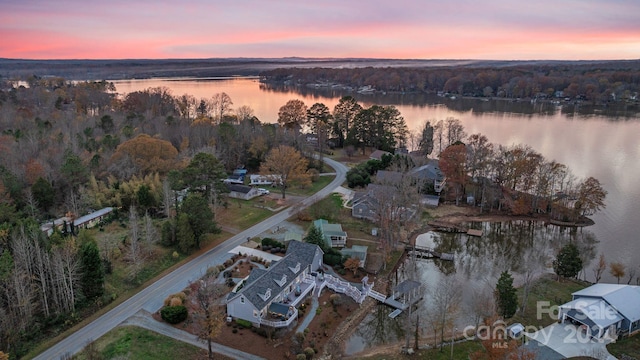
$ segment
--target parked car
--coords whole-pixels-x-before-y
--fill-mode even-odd
[[[266,195],[270,194],[270,191],[266,189],[262,188],[258,188],[258,193],[261,195]]]

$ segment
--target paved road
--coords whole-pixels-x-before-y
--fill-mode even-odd
[[[336,177],[330,184],[312,196],[303,200],[300,204],[292,208],[291,207],[243,231],[224,242],[173,271],[125,301],[113,309],[40,354],[35,359],[41,360],[59,359],[64,356],[76,354],[89,342],[97,339],[142,309],[151,312],[155,312],[163,305],[163,301],[168,295],[181,291],[191,282],[196,280],[203,276],[208,267],[222,263],[232,255],[227,252],[235,247],[243,243],[249,238],[257,236],[287,219],[296,211],[309,206],[328,195],[345,181],[347,166],[326,157],[324,161],[336,170]]]

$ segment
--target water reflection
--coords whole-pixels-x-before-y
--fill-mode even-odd
[[[479,321],[478,312],[483,306],[478,306],[478,302],[492,296],[492,291],[502,271],[508,270],[512,273],[515,281],[514,285],[519,286],[521,281],[521,274],[533,268],[538,268],[537,275],[553,272],[552,261],[560,248],[569,243],[573,243],[579,248],[585,269],[580,276],[585,278],[590,270],[590,264],[596,256],[597,238],[588,228],[572,228],[550,225],[537,221],[506,221],[502,222],[473,222],[464,225],[470,228],[482,229],[483,234],[480,238],[461,233],[448,233],[430,232],[420,235],[422,244],[433,248],[438,252],[455,253],[455,261],[449,261],[434,259],[416,259],[406,258],[392,278],[392,286],[412,278],[422,283],[426,289],[419,307],[414,313],[420,318],[420,330],[422,334],[433,333],[432,327],[426,319],[433,318],[434,295],[445,278],[461,287],[458,306],[452,326],[462,329],[468,325],[474,325]],[[361,324],[347,344],[348,354],[356,353],[367,347],[403,339],[402,327],[407,315],[403,314],[394,320],[387,317],[392,308],[379,305],[373,313]],[[414,260],[416,270],[414,275],[413,269]]]
[[[371,313],[365,317],[359,326],[345,344],[345,353],[348,355],[360,352],[369,347],[391,343],[395,343],[403,337],[404,332],[402,328],[402,322],[396,319],[390,319],[389,314],[394,310],[386,305],[377,305]]]
[[[561,106],[552,106],[548,103],[520,101],[487,101],[459,98],[454,100],[430,94],[378,94],[368,95],[356,94],[362,106],[381,105],[395,105],[401,112],[410,130],[419,131],[426,120],[441,120],[451,117],[460,119],[468,134],[483,133],[492,143],[501,145],[527,144],[547,158],[568,165],[578,178],[592,176],[599,179],[609,193],[605,201],[607,208],[592,217],[596,224],[589,228],[599,239],[597,252],[605,255],[607,262],[617,261],[626,264],[636,264],[634,255],[640,253],[640,242],[636,241],[638,230],[637,216],[640,212],[640,188],[636,183],[640,175],[640,147],[636,137],[640,132],[640,118],[638,106],[620,104],[618,108],[611,106],[594,110],[584,103],[577,108],[563,101]],[[270,88],[256,79],[235,78],[230,80],[211,80],[207,81],[158,79],[114,81],[118,92],[123,93],[161,86],[169,87],[174,95],[191,94],[198,98],[210,98],[214,93],[225,92],[231,96],[234,108],[246,105],[252,107],[260,121],[267,123],[276,123],[279,108],[293,98],[302,99],[309,107],[315,102],[322,102],[332,110],[344,92],[333,89],[301,89],[302,93],[289,89],[285,91]],[[617,282],[606,270],[602,280],[606,282]],[[590,270],[586,275],[593,281],[593,275]],[[451,264],[438,264],[443,269]],[[469,245],[464,241],[459,244]]]

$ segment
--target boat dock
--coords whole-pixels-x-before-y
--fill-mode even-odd
[[[415,255],[416,258],[424,259],[433,258],[438,258],[443,260],[454,261],[454,254],[450,253],[445,253],[436,251],[432,248],[420,246],[405,246],[405,250],[409,252],[410,255]]]

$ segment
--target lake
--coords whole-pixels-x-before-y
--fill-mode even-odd
[[[411,130],[418,131],[426,120],[442,120],[448,117],[458,118],[463,124],[467,134],[482,133],[493,143],[502,145],[527,144],[550,160],[555,160],[566,165],[580,178],[591,176],[598,178],[607,191],[606,208],[592,217],[596,224],[583,230],[594,237],[593,253],[604,253],[608,262],[616,261],[637,267],[640,247],[640,187],[637,182],[640,177],[640,117],[635,109],[595,110],[585,107],[559,106],[552,104],[532,104],[528,102],[486,101],[471,99],[451,99],[434,96],[410,94],[368,95],[355,94],[358,101],[365,107],[373,104],[394,105],[400,111]],[[251,107],[260,121],[268,123],[277,123],[278,109],[290,99],[302,99],[309,107],[316,102],[322,102],[332,110],[343,92],[329,90],[305,88],[298,92],[285,88],[270,88],[260,83],[257,78],[218,78],[214,79],[158,79],[114,81],[118,92],[125,93],[160,86],[169,88],[173,95],[191,94],[197,98],[209,98],[215,93],[226,92],[233,101],[233,107],[247,105]],[[594,280],[590,265],[583,275],[589,280]],[[602,281],[613,282],[617,281],[606,271]]]

